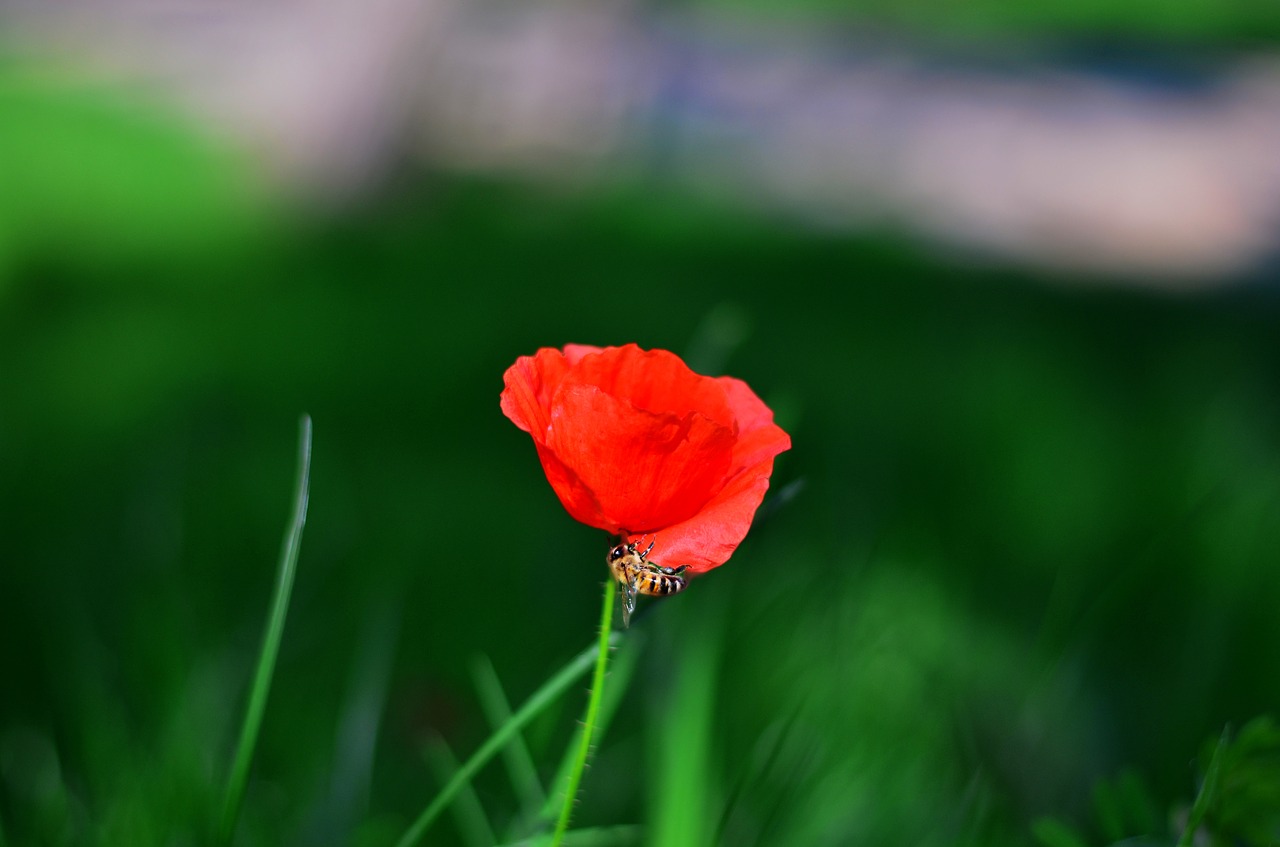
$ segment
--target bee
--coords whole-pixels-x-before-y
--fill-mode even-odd
[[[629,619],[635,608],[637,594],[664,596],[681,592],[687,585],[687,580],[682,576],[688,569],[689,565],[682,565],[676,568],[664,567],[645,559],[656,543],[656,538],[641,552],[636,542],[619,544],[611,549],[607,557],[607,562],[616,580],[622,585],[623,601],[623,626],[629,626]]]

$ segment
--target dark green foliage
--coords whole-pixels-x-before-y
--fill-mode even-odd
[[[1213,847],[1228,847],[1232,845],[1266,845],[1280,842],[1280,729],[1270,717],[1258,717],[1247,724],[1220,749],[1215,789],[1210,795],[1205,811],[1203,826]],[[1202,752],[1201,762],[1212,761],[1216,748],[1207,742]]]
[[[1280,838],[1280,730],[1268,715],[1253,719],[1233,738],[1229,729],[1202,745],[1197,793],[1193,801],[1168,802],[1164,816],[1142,781],[1133,771],[1124,771],[1115,780],[1100,780],[1094,789],[1094,809],[1100,840],[1090,841],[1063,821],[1050,817],[1038,820],[1033,828],[1037,839],[1045,847],[1083,847],[1095,843],[1121,845],[1180,845],[1203,844],[1212,847],[1233,847],[1275,844]]]

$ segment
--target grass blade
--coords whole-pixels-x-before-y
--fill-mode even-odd
[[[467,783],[461,790],[452,807],[464,842],[475,847],[487,847],[496,843],[495,835],[477,795]],[[443,738],[437,735],[430,739],[424,752],[430,766],[442,784],[453,778],[458,769],[457,760]]]
[[[376,748],[382,721],[388,710],[387,703],[401,618],[399,602],[393,598],[394,588],[385,584],[367,605],[362,617],[364,622],[346,684],[346,690],[334,730],[333,750],[327,772],[330,776],[328,790],[316,797],[297,843],[304,844],[351,843],[362,819],[368,817]]]
[[[792,708],[788,717],[772,723],[762,732],[746,765],[739,772],[724,804],[712,843],[719,844],[726,843],[726,834],[749,783],[773,771],[791,737],[792,730],[797,723],[801,710],[798,706]],[[759,816],[761,810],[757,808],[750,811]]]
[[[656,769],[654,784],[662,786],[661,792],[650,792],[651,843],[672,847],[700,847],[711,842],[709,811],[714,808],[711,767],[717,669],[721,656],[723,611],[714,599],[708,599],[697,616],[686,610],[686,629],[680,644],[679,660],[672,663],[672,687],[659,714],[679,717],[664,724],[661,744],[655,745]]]
[[[531,755],[521,734],[517,733],[503,751],[504,760],[515,792],[519,798],[522,816],[526,818],[541,808],[546,798]],[[493,728],[497,729],[511,717],[510,706],[491,662],[487,656],[481,655],[475,658],[472,664],[472,676],[476,686],[482,709]]]
[[[249,772],[268,695],[288,609],[306,515],[309,493],[309,475],[312,441],[312,422],[305,414],[300,421],[298,464],[291,520],[285,535],[279,560],[274,597],[268,618],[249,700],[228,782],[218,840],[222,844],[230,844],[247,785]]]
[[[495,756],[520,730],[558,698],[594,664],[603,642],[593,644],[576,656],[531,696],[520,709],[477,750],[458,770],[449,782],[424,810],[397,843],[397,847],[409,847],[419,843],[429,827],[464,785],[468,784],[476,772]],[[609,646],[615,646],[622,639],[619,633],[611,633],[608,639]]]
[[[1196,833],[1204,819],[1210,806],[1217,796],[1219,778],[1225,753],[1230,741],[1230,727],[1225,727],[1208,765],[1202,784],[1188,816],[1185,828],[1176,847],[1191,847]]]

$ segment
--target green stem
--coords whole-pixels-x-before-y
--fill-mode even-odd
[[[623,698],[637,667],[643,643],[643,630],[626,630],[627,649],[618,649],[612,656],[608,673],[610,682],[601,700],[600,711],[593,728],[594,733],[605,733]],[[574,735],[561,758],[550,792],[537,816],[540,826],[553,827],[558,818],[560,804],[558,800],[565,792],[576,758],[583,726],[579,725],[575,729]],[[565,838],[573,837],[571,831]],[[545,840],[549,841],[549,834]],[[616,637],[614,643],[618,644]]]
[[[1212,755],[1199,791],[1188,816],[1188,820],[1178,843],[1178,847],[1192,847],[1196,833],[1203,821],[1211,804],[1216,798],[1224,753],[1230,742],[1230,727],[1226,726]]]
[[[431,824],[448,805],[463,786],[469,783],[475,773],[504,748],[519,731],[567,690],[597,659],[619,640],[617,636],[610,636],[605,629],[605,636],[599,644],[593,644],[574,658],[530,697],[521,708],[476,751],[457,771],[453,777],[420,815],[397,843],[397,847],[411,847],[419,842]]]
[[[300,421],[298,465],[291,521],[286,533],[279,559],[275,591],[259,655],[253,684],[229,778],[219,833],[218,844],[230,844],[247,786],[249,771],[270,687],[290,599],[307,511],[312,437],[312,422],[305,414]]]
[[[592,685],[577,758],[570,773],[560,817],[552,839],[552,847],[559,847],[568,827],[581,778],[589,754],[593,730],[598,716],[604,683],[615,594],[615,581],[609,578],[605,583],[604,597],[600,627],[600,639]]]
[[[566,833],[564,844],[568,847],[579,844],[583,847],[631,847],[642,844],[643,828],[637,825],[615,825],[611,826],[575,829]],[[550,847],[551,835],[542,835],[503,844],[497,847]]]

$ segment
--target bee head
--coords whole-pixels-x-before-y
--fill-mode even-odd
[[[611,549],[608,557],[609,562],[616,562],[623,558],[627,553],[627,546],[620,544]]]

